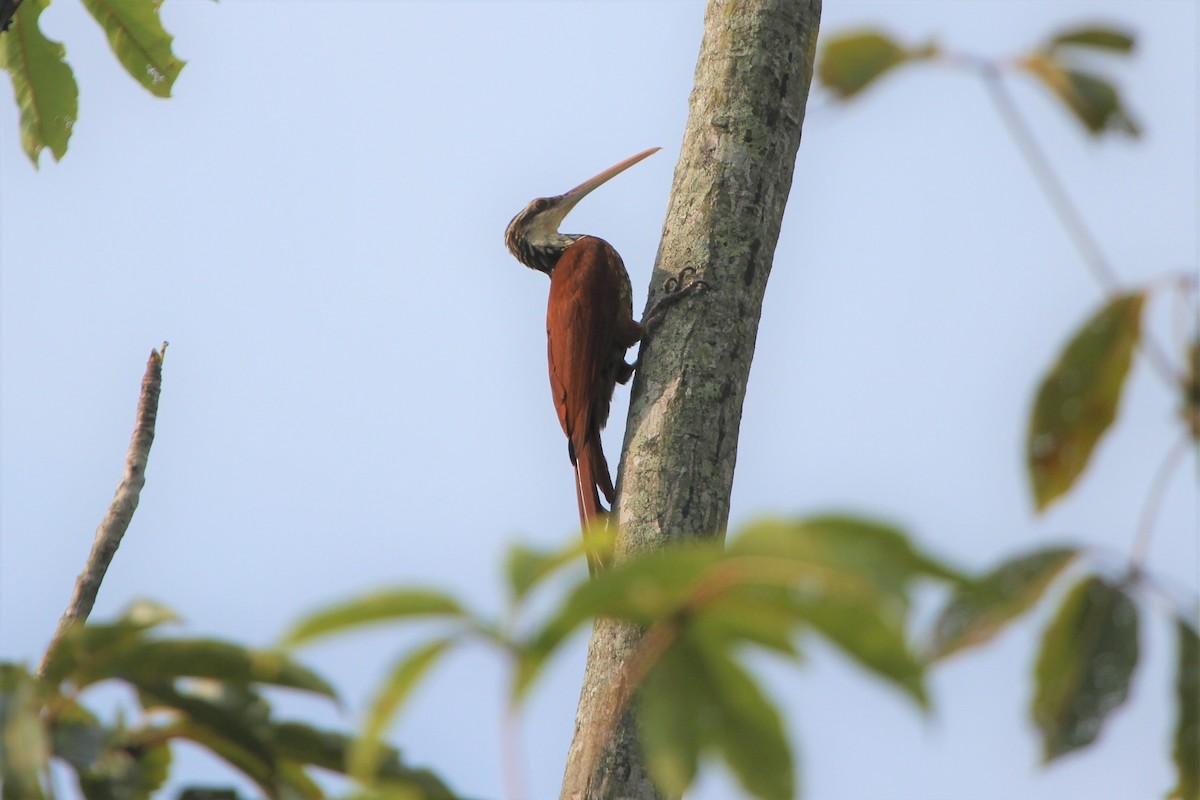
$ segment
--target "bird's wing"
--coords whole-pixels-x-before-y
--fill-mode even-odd
[[[612,387],[603,387],[605,365],[612,355],[620,296],[614,268],[623,269],[619,255],[605,241],[592,237],[583,237],[568,248],[560,258],[552,274],[547,317],[548,354],[550,381],[555,406],[561,425],[571,444],[573,457],[581,452],[588,436],[597,435],[606,420]]]

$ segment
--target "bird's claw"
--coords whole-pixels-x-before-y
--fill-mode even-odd
[[[685,289],[690,290],[705,290],[710,288],[708,283],[701,279],[695,277],[697,270],[693,267],[689,266],[680,270],[677,274],[664,281],[663,288],[666,293],[671,294]]]
[[[657,324],[667,309],[676,304],[695,292],[709,289],[709,283],[695,277],[697,273],[695,268],[689,266],[679,271],[676,275],[669,278],[663,283],[664,294],[647,313],[640,324],[647,331]]]

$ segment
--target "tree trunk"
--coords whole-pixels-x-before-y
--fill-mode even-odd
[[[642,347],[640,368],[633,386],[619,477],[617,559],[685,537],[723,536],[728,517],[741,414],[765,290],[792,177],[812,72],[822,0],[709,0],[687,124],[648,302],[659,299],[664,279],[689,266],[712,288],[673,307]],[[594,627],[561,798],[658,798],[642,763],[633,713],[626,713],[608,742],[601,721],[612,704],[614,681],[640,638],[640,630],[604,619]]]

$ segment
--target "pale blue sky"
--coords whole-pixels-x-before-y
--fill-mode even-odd
[[[447,587],[485,609],[500,599],[499,560],[511,540],[556,545],[573,535],[576,514],[564,444],[549,401],[544,355],[545,277],[516,264],[500,241],[506,223],[531,197],[556,193],[650,145],[664,149],[582,203],[564,229],[604,236],[622,252],[642,307],[683,127],[704,10],[701,2],[166,2],[162,14],[187,65],[168,102],[151,98],[121,72],[101,33],[74,2],[60,0],[43,17],[43,30],[64,43],[80,83],[80,116],[67,158],[34,171],[19,148],[15,106],[0,100],[0,658],[36,660],[50,635],[118,479],[148,350],[169,339],[159,423],[141,506],[98,599],[97,619],[147,596],[176,607],[196,632],[267,645],[301,612],[368,588],[408,581]],[[731,526],[763,514],[845,509],[897,521],[933,552],[971,569],[1052,541],[1081,541],[1126,556],[1153,471],[1176,434],[1175,401],[1144,363],[1137,364],[1119,421],[1078,490],[1041,519],[1033,516],[1022,469],[1022,439],[1035,382],[1069,334],[1102,299],[975,80],[961,73],[914,67],[843,110],[814,92],[763,316],[740,441]],[[1169,786],[1171,631],[1148,615],[1134,693],[1091,750],[1042,771],[1026,713],[1030,667],[1042,613],[990,646],[932,672],[933,717],[922,719],[906,700],[816,643],[802,668],[765,663],[771,694],[785,707],[807,797],[816,800],[1040,800],[1159,797]],[[915,42],[930,37],[983,56],[1016,52],[1060,25],[1099,19],[1129,25],[1139,36],[1134,58],[1105,60],[1147,133],[1140,142],[1089,140],[1040,89],[1020,81],[1013,90],[1107,254],[1130,285],[1197,264],[1197,4],[1186,0],[1126,2],[828,2],[822,30],[878,23]],[[437,769],[465,794],[501,797],[498,737],[504,670],[489,652],[455,657],[419,694],[392,733],[409,758]],[[525,716],[523,747],[533,798],[556,796],[576,705],[584,639],[554,664]],[[1195,464],[1188,463],[1169,487],[1150,554],[1151,568],[1189,593],[1198,588]],[[358,709],[399,643],[385,632],[304,651]],[[181,759],[180,777],[226,782],[228,774],[193,752]],[[345,726],[356,720],[309,701],[288,701],[288,711]],[[615,467],[628,391],[619,388],[606,443]],[[708,771],[695,797],[728,797],[725,775]],[[1156,301],[1148,318],[1166,340],[1169,304]]]

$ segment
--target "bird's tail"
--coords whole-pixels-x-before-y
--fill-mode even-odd
[[[611,506],[615,494],[605,457],[598,436],[588,437],[579,452],[574,453],[576,488],[581,524],[585,538],[589,573],[594,575],[598,570],[607,566],[610,560],[609,548],[588,540],[588,534],[606,527],[609,512],[602,506],[600,499],[601,492]]]

